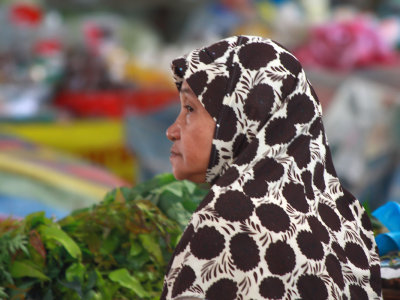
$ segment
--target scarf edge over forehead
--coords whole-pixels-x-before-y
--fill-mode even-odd
[[[342,187],[336,174],[323,127],[321,105],[299,62],[290,52],[272,40],[251,36],[234,36],[190,53],[173,61],[172,68],[178,91],[185,80],[216,123],[211,156],[205,179],[213,185],[193,215],[176,249],[167,269],[162,299],[178,299],[182,297],[194,297],[211,300],[230,299],[312,299],[381,299],[379,257],[368,216],[357,199]]]

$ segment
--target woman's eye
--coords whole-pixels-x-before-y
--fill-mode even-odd
[[[185,105],[184,107],[188,112],[192,112],[195,110],[189,105]]]

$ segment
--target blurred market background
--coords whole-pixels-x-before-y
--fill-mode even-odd
[[[178,113],[178,95],[171,79],[169,64],[173,58],[193,49],[234,34],[260,35],[277,41],[296,54],[306,70],[323,106],[325,124],[337,171],[344,185],[373,210],[389,201],[400,201],[400,0],[222,0],[218,1],[196,0],[67,0],[0,0],[0,216],[23,217],[34,211],[44,210],[49,217],[62,218],[71,211],[100,201],[107,191],[119,186],[132,186],[157,174],[170,171],[168,156],[170,144],[165,137],[165,130]]]

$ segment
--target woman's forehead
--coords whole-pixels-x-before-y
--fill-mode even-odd
[[[186,96],[195,97],[197,98],[193,91],[189,85],[186,80],[184,80],[182,86],[180,90],[180,94]]]

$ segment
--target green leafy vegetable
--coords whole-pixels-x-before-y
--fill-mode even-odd
[[[61,243],[72,257],[75,258],[80,258],[82,254],[80,249],[73,239],[68,236],[65,232],[60,229],[56,227],[50,227],[41,225],[40,229],[39,229],[42,235],[45,239],[53,239]]]
[[[127,288],[131,290],[141,298],[148,297],[149,293],[145,291],[138,280],[134,277],[130,275],[128,271],[124,267],[123,269],[119,269],[114,271],[109,274],[109,278],[113,281],[116,282],[122,286]]]
[[[42,280],[45,281],[49,280],[49,278],[43,274],[43,273],[32,266],[26,261],[14,261],[12,264],[10,272],[11,274],[14,278],[29,277],[37,278]]]
[[[49,300],[56,299],[67,300],[86,299],[90,300],[137,299],[159,299],[162,288],[165,269],[176,245],[193,212],[207,193],[207,189],[187,181],[176,181],[171,174],[163,174],[132,188],[124,187],[112,190],[104,197],[103,201],[94,206],[72,212],[68,217],[58,221],[46,218],[44,212],[36,212],[20,220],[7,219],[0,222],[0,299],[41,299]]]

